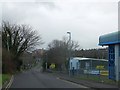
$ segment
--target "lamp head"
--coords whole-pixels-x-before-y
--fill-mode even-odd
[[[71,32],[67,32],[67,34],[71,34]]]

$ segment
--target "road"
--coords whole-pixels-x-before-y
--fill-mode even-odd
[[[36,69],[33,69],[19,74],[17,75],[15,75],[13,82],[11,86],[11,88],[88,88],[82,85],[77,84],[67,81],[59,79],[59,77],[56,77],[56,76],[45,73],[41,73],[40,71]]]

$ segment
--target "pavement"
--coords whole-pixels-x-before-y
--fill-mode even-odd
[[[78,80],[77,78],[71,77],[67,74],[64,74],[59,72],[58,74],[58,72],[53,74],[59,77],[59,78],[65,80],[76,83],[82,85],[89,87],[89,88],[97,90],[102,89],[102,90],[105,89],[106,90],[108,88],[114,90],[120,90],[120,87],[119,89],[117,85],[113,85],[101,83],[91,82],[93,81],[81,80],[80,79]],[[52,74],[52,73],[51,72],[51,74]]]

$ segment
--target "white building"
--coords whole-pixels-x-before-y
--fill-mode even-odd
[[[97,71],[99,71],[95,68],[100,65],[105,67],[103,68],[106,70],[108,70],[108,60],[104,59],[100,59],[90,58],[83,58],[79,57],[75,57],[71,59],[70,58],[69,67],[70,65],[69,69],[71,72],[74,68],[75,73],[76,71],[80,73],[84,73],[86,69],[87,70],[88,70],[93,73]]]

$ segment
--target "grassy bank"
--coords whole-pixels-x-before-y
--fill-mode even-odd
[[[100,77],[97,75],[78,75],[80,76],[75,76],[75,78],[83,80],[86,80],[96,82],[108,84],[116,85],[116,82],[115,81],[108,78],[108,76],[100,76]]]
[[[0,74],[0,86],[2,86],[2,74]]]
[[[71,74],[71,78],[75,78],[79,80],[83,80],[95,82],[98,83],[96,82],[101,83],[114,85],[118,84],[113,80],[109,79],[108,76],[102,76],[104,75],[98,76],[100,75],[93,75],[81,74],[79,74],[77,75],[72,76]],[[53,71],[53,74],[57,74],[55,73],[59,74],[61,72],[57,72]],[[67,75],[67,74],[66,73],[66,75]]]
[[[11,76],[10,74],[2,74],[2,85],[6,84],[4,83],[10,80]]]

